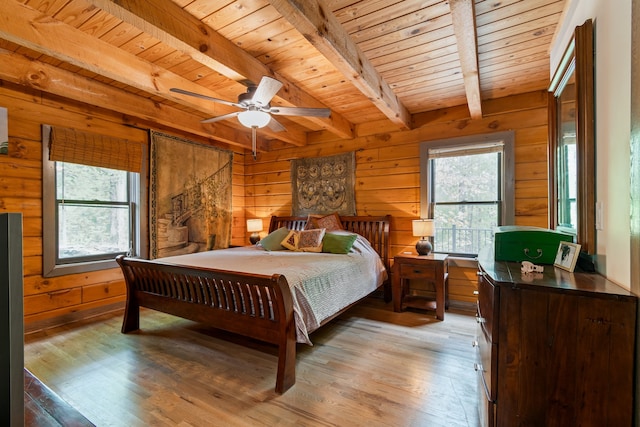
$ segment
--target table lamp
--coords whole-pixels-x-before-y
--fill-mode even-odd
[[[256,243],[260,241],[260,237],[258,233],[263,230],[262,219],[247,219],[247,231],[252,233],[249,240],[250,240],[251,244],[255,245]]]
[[[417,220],[412,221],[413,236],[422,238],[416,243],[416,250],[419,255],[428,255],[432,250],[432,245],[429,240],[426,239],[426,237],[430,237],[434,235],[435,228],[433,219],[421,219]]]

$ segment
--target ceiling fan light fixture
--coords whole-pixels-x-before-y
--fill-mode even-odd
[[[261,128],[265,127],[269,122],[271,120],[271,116],[267,113],[262,111],[252,110],[242,111],[238,116],[238,119],[243,126],[250,128],[254,127]]]

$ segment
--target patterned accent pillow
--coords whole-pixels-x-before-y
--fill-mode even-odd
[[[298,232],[294,230],[290,230],[286,237],[281,241],[281,245],[286,248],[295,251],[299,250],[298,249],[299,236]]]
[[[326,229],[322,228],[318,229],[304,230],[299,232],[298,250],[306,252],[321,252],[323,245],[323,238],[325,234]]]
[[[290,230],[285,239],[281,243],[282,246],[293,251],[314,252],[322,252],[322,244],[326,229],[313,229],[311,230],[301,230],[303,231]]]
[[[317,225],[317,228],[324,228],[328,231],[343,230],[342,223],[340,217],[337,213],[334,213],[314,220]]]
[[[319,215],[309,214],[304,229],[305,230],[315,229],[320,228],[317,223],[317,219],[322,218],[322,215]]]

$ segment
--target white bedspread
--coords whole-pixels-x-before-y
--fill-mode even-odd
[[[309,334],[319,327],[321,322],[347,306],[369,294],[382,284],[387,277],[387,272],[381,259],[365,238],[358,236],[349,254],[340,254],[282,251],[267,251],[258,246],[225,249],[163,258],[155,260],[165,263],[211,268],[266,275],[281,274],[285,276],[292,291],[297,341],[312,345]]]

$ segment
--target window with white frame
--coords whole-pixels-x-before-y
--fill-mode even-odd
[[[117,138],[111,138],[70,129],[43,126],[43,276],[49,277],[116,267],[115,257],[120,254],[139,256],[146,252],[141,243],[146,236],[146,221],[140,214],[145,210],[140,208],[144,201],[141,180],[144,152],[141,145]]]
[[[421,143],[421,218],[434,218],[435,232],[433,239],[434,251],[464,256],[475,256],[482,248],[491,244],[496,226],[513,223],[514,211],[513,132],[502,132],[494,134],[427,142]]]

